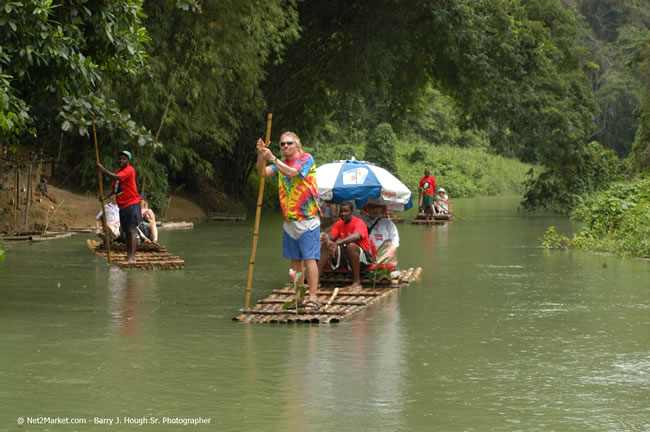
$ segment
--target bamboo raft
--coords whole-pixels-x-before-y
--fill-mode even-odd
[[[177,256],[169,254],[166,247],[162,246],[157,243],[144,243],[138,246],[136,250],[136,263],[126,263],[127,256],[126,245],[118,243],[111,243],[111,263],[117,265],[121,268],[142,269],[180,269],[184,268],[184,260]],[[107,259],[107,252],[103,242],[87,239],[86,242],[88,248],[94,253],[102,258]]]
[[[453,221],[453,216],[450,214],[438,215],[434,215],[432,219],[426,219],[426,216],[419,214],[416,218],[411,220],[411,224],[420,224],[425,225],[438,224],[438,225],[446,223]]]
[[[295,292],[291,287],[275,290],[267,297],[257,302],[253,308],[244,311],[232,320],[249,323],[333,323],[340,322],[399,289],[420,278],[422,269],[418,267],[395,272],[396,277],[388,281],[377,281],[373,288],[373,281],[368,279],[362,279],[362,290],[349,291],[349,287],[327,287],[323,282],[337,282],[333,279],[321,280],[322,285],[317,292],[318,302],[321,306],[317,311],[300,311],[283,309],[284,304],[295,299]],[[341,274],[335,277],[343,277]]]

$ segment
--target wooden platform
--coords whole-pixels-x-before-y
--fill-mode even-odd
[[[291,322],[314,323],[337,323],[364,309],[371,304],[407,285],[411,282],[420,278],[421,268],[411,269],[400,271],[398,277],[382,285],[376,284],[373,289],[371,281],[362,280],[363,289],[356,291],[350,291],[348,287],[323,287],[318,290],[318,302],[322,305],[318,311],[310,312],[297,312],[293,310],[282,309],[285,303],[295,298],[295,291],[290,288],[275,290],[266,298],[258,301],[254,307],[244,311],[232,320],[250,323],[287,323]]]
[[[156,243],[145,243],[137,247],[136,254],[136,263],[126,263],[127,254],[125,244],[115,244],[111,246],[111,257],[112,263],[122,268],[143,269],[180,269],[184,268],[184,261],[177,256],[169,254],[166,248]],[[104,246],[103,242],[87,239],[86,242],[87,246],[92,252],[101,257],[107,260],[107,252]]]
[[[421,215],[411,220],[411,224],[421,224],[425,225],[438,224],[442,224],[447,223],[453,221],[453,216],[450,214],[443,215],[434,215],[433,220],[426,219],[426,217]]]

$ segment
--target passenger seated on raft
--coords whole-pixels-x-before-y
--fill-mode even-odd
[[[140,238],[140,243],[149,241],[150,242],[157,242],[158,236],[155,214],[152,209],[149,208],[147,198],[144,194],[140,194],[141,201],[142,222],[138,226],[138,235]]]
[[[121,234],[120,228],[119,209],[116,203],[114,194],[111,201],[105,204],[106,216],[106,224],[108,229],[109,239],[112,242],[120,240]],[[103,222],[102,221],[103,211],[100,210],[96,217],[95,222],[96,227],[95,232],[99,237],[105,240],[105,235],[102,229]]]
[[[360,276],[360,272],[373,264],[376,252],[372,253],[366,225],[359,217],[354,216],[355,205],[352,201],[341,202],[339,211],[340,219],[335,223],[330,232],[321,234],[321,258],[318,263],[319,279],[322,277],[323,271],[329,260],[332,269],[346,267],[352,271],[353,282],[350,288],[355,291],[362,288]]]
[[[322,215],[320,219],[321,223],[320,227],[321,231],[325,231],[332,226],[335,221],[338,217],[337,205],[333,203],[328,203],[322,200],[319,200],[319,206],[322,212]]]
[[[444,188],[440,188],[437,193],[434,200],[434,208],[435,214],[444,215],[449,214],[448,200],[448,196]]]
[[[368,229],[369,238],[377,252],[377,263],[397,264],[397,249],[399,246],[399,234],[396,226],[391,220],[382,217],[386,212],[386,206],[371,200],[363,207],[367,214],[361,217]]]

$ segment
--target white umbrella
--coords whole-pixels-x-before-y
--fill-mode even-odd
[[[362,207],[369,200],[386,206],[389,211],[402,211],[412,207],[412,193],[404,184],[388,171],[369,162],[353,160],[336,161],[317,167],[317,173],[318,192],[322,200],[338,203],[348,200],[354,200],[358,208]]]

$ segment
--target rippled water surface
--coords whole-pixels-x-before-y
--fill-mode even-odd
[[[550,224],[567,234],[576,228],[563,217],[517,213],[517,199],[456,200],[454,210],[469,221],[434,227],[399,224],[402,241],[399,254],[401,267],[423,267],[423,278],[342,323],[327,325],[244,324],[231,321],[243,305],[254,222],[206,222],[189,231],[161,231],[160,241],[186,261],[185,270],[126,271],[111,267],[86,249],[84,235],[42,243],[9,245],[7,261],[0,265],[0,430],[19,430],[18,417],[86,418],[87,425],[56,426],[25,424],[21,430],[85,430],[99,417],[147,419],[141,429],[158,430],[164,418],[208,418],[209,425],[188,427],[204,430],[400,431],[511,430],[650,430],[650,262],[589,253],[543,250],[538,240]],[[255,302],[286,282],[289,263],[281,258],[281,222],[278,214],[263,214],[252,295]],[[122,424],[113,430],[135,429]]]

